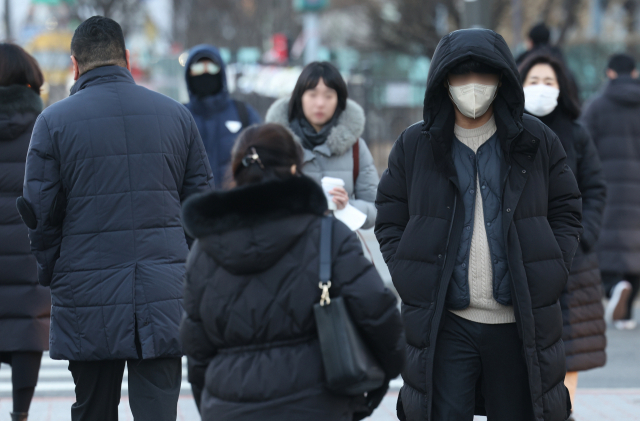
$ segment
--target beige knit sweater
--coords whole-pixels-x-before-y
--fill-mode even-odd
[[[470,293],[470,304],[467,309],[451,312],[465,319],[480,323],[491,324],[514,323],[515,319],[514,311],[512,306],[504,306],[495,301],[493,294],[493,271],[489,246],[484,221],[483,201],[478,176],[477,181],[474,223],[470,252],[468,278]],[[465,129],[456,125],[453,132],[457,138],[476,153],[480,146],[490,139],[497,130],[493,116],[490,121],[477,129]]]

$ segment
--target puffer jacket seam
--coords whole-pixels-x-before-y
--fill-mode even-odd
[[[127,155],[127,165],[129,180],[129,196],[131,203],[131,215],[132,225],[135,226],[135,214],[133,206],[133,185],[131,177],[131,168],[129,150],[129,141],[126,128],[125,113],[117,83],[113,83],[113,89],[118,99],[118,104],[120,105],[121,117],[124,129],[125,146]],[[138,262],[137,244],[135,232],[134,230],[133,241],[133,250],[135,259],[133,263],[133,288],[131,297],[134,315],[134,330],[138,331],[137,321],[137,317],[136,287],[138,283],[138,272],[137,268]],[[141,354],[140,358],[144,356],[143,339],[138,332],[140,342]],[[144,285],[143,283],[141,286],[144,303],[146,303],[146,293]],[[146,312],[149,313],[149,309],[146,305]],[[155,335],[152,332],[152,339]]]

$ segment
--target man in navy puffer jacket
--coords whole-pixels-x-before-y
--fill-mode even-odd
[[[129,55],[120,26],[111,19],[95,16],[82,23],[75,32],[71,47],[76,82],[69,97],[47,108],[35,123],[27,159],[23,201],[17,205],[30,230],[31,248],[38,261],[39,282],[51,288],[52,299],[50,347],[51,358],[67,360],[76,385],[76,400],[71,411],[71,420],[117,420],[122,377],[127,362],[130,404],[135,420],[175,420],[181,380],[182,345],[179,338],[179,326],[182,314],[182,286],[188,247],[180,220],[181,204],[190,194],[213,189],[213,177],[195,122],[184,106],[164,96],[136,85],[130,73]]]

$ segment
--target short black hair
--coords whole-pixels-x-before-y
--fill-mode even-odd
[[[619,75],[629,75],[636,67],[636,63],[633,57],[627,54],[619,53],[611,56],[608,63],[607,68],[615,71]]]
[[[74,34],[71,44],[71,53],[77,60],[81,73],[91,70],[98,67],[113,65],[118,65],[122,66],[126,65],[126,50],[123,32],[121,26],[113,20],[102,16],[93,16],[79,25]]]
[[[484,63],[477,61],[473,59],[468,59],[457,64],[449,70],[449,74],[458,75],[463,75],[471,73],[484,74],[501,74],[500,70],[499,70],[494,67]]]
[[[329,62],[312,62],[304,68],[299,78],[293,91],[289,106],[288,115],[289,121],[293,121],[297,117],[304,116],[302,105],[302,97],[305,91],[313,89],[317,86],[321,78],[326,86],[336,91],[338,96],[338,103],[336,112],[341,112],[345,110],[348,96],[347,86],[338,69]]]
[[[550,39],[550,31],[548,27],[543,23],[539,23],[531,28],[529,34],[529,38],[535,46],[548,44]]]

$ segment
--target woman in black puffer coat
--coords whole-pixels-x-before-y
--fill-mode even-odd
[[[577,372],[603,366],[606,361],[605,349],[606,345],[604,314],[600,271],[594,247],[597,241],[602,223],[606,196],[606,189],[601,165],[596,148],[585,127],[576,121],[580,113],[579,106],[570,84],[567,71],[561,62],[549,55],[535,55],[530,57],[521,65],[520,69],[525,95],[525,110],[539,118],[557,134],[567,154],[567,163],[575,174],[582,197],[582,222],[584,229],[581,239],[581,246],[576,252],[568,281],[560,299],[563,315],[563,340],[565,344],[567,375],[565,381],[573,402],[577,381]]]
[[[0,361],[12,365],[13,401],[12,420],[22,421],[26,419],[37,381],[43,351],[49,350],[49,320],[51,303],[49,290],[38,283],[36,258],[31,254],[27,229],[24,225],[16,208],[16,200],[22,193],[26,158],[34,123],[44,106],[39,94],[43,78],[36,61],[19,46],[2,43],[0,47]]]
[[[190,364],[189,378],[196,390],[202,390],[201,396],[197,396],[203,420],[227,421],[260,420],[350,421],[368,416],[380,402],[388,387],[388,381],[381,389],[360,397],[339,396],[328,392],[323,386],[324,373],[312,306],[320,300],[319,277],[319,248],[321,220],[327,209],[327,203],[322,190],[313,180],[297,173],[302,161],[302,151],[285,128],[275,124],[249,127],[237,140],[232,157],[232,169],[237,188],[229,191],[209,193],[189,199],[184,206],[183,223],[188,233],[196,239],[188,260],[184,302],[186,313],[181,329],[184,348],[190,359],[200,364]],[[396,377],[403,366],[405,339],[395,296],[384,286],[375,268],[364,258],[358,237],[341,223],[334,220],[332,242],[332,278],[331,295],[344,297],[352,318],[389,379]]]

